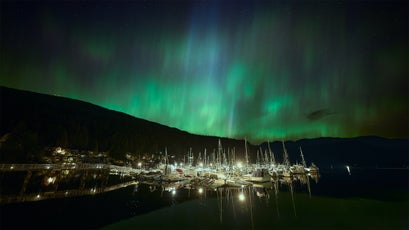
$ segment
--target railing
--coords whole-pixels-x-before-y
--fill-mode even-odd
[[[129,167],[120,166],[104,164],[94,164],[82,163],[78,164],[74,163],[63,163],[61,164],[0,164],[0,171],[30,171],[53,170],[99,170],[103,169],[125,173],[139,173],[140,170]]]
[[[63,190],[59,191],[51,192],[45,192],[35,193],[20,195],[12,195],[0,196],[0,203],[7,203],[22,202],[37,201],[56,198],[74,197],[76,196],[93,195],[111,191],[129,186],[138,184],[138,181],[130,181],[110,186],[80,189]]]

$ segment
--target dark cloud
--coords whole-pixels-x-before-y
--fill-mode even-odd
[[[330,115],[335,114],[331,112],[327,109],[320,109],[309,113],[306,115],[307,119],[314,121],[314,120],[318,120]]]

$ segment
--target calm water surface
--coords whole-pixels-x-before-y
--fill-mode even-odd
[[[332,170],[322,170],[319,182],[310,181],[312,197],[309,196],[307,186],[299,183],[293,182],[294,193],[292,197],[288,185],[280,185],[277,193],[269,186],[250,189],[226,189],[221,191],[208,190],[204,191],[179,189],[175,194],[157,187],[141,184],[101,194],[22,203],[4,204],[0,206],[1,220],[1,229],[41,228],[64,229],[93,229],[97,228],[118,229],[156,229],[160,228],[181,229],[193,228],[198,229],[306,229],[310,228],[321,229],[409,229],[408,217],[409,212],[408,193],[409,170],[405,169],[367,169],[351,168],[351,176],[344,169]]]

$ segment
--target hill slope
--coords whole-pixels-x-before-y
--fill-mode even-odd
[[[36,162],[41,154],[45,147],[58,146],[73,149],[109,152],[110,156],[116,159],[123,159],[126,153],[156,153],[163,152],[166,146],[168,153],[181,157],[187,154],[191,147],[196,157],[207,148],[207,155],[217,149],[219,137],[195,135],[173,128],[100,107],[86,102],[65,98],[0,87],[0,162]],[[409,139],[398,140],[375,137],[358,137],[356,138],[327,138],[307,139],[285,142],[292,162],[301,162],[299,149],[301,145],[308,164],[314,161],[320,168],[343,167],[347,164],[352,166],[389,167],[405,167],[409,165],[408,155]],[[244,159],[244,141],[220,137],[224,150],[235,148],[236,159]],[[250,162],[255,162],[257,158],[256,152],[261,148],[266,152],[268,143],[264,143],[259,146],[249,145]],[[280,163],[282,159],[283,151],[282,142],[272,142],[271,148]]]
[[[110,110],[88,103],[71,99],[0,87],[0,101],[1,127],[0,134],[2,146],[2,151],[0,159],[15,162],[25,161],[29,155],[36,155],[46,146],[59,146],[83,150],[108,151],[113,158],[121,159],[126,152],[137,153],[154,153],[163,152],[166,146],[169,153],[178,154],[185,154],[191,147],[195,153],[202,152],[207,148],[208,153],[218,146],[218,137],[194,135],[183,131],[138,118],[122,113]],[[238,151],[244,152],[244,142],[239,140],[221,138],[224,148],[233,147]]]

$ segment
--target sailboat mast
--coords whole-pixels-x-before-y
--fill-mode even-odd
[[[264,157],[263,152],[261,147],[259,148],[260,154],[259,164],[263,165],[264,163]]]
[[[301,146],[299,147],[302,160],[302,165],[305,167],[303,168],[307,167],[306,164],[302,150]]]
[[[246,166],[246,170],[247,170],[249,162],[248,154],[247,149],[247,141],[245,137],[245,154]]]
[[[267,150],[265,150],[264,153],[264,165],[268,165],[269,159],[267,154]]]
[[[268,148],[270,156],[270,160],[271,164],[275,165],[276,164],[275,159],[274,153],[272,151],[270,146],[270,142],[268,140]]]
[[[256,164],[258,168],[260,165],[260,163],[259,160],[260,162],[259,157],[259,150],[257,150],[257,157]]]
[[[168,160],[167,153],[167,149],[165,146],[165,173],[163,174],[167,175]]]
[[[191,167],[193,163],[193,157],[192,148],[190,148],[189,153],[189,158],[188,156],[189,162],[189,167]]]
[[[196,165],[200,165],[200,163],[204,163],[200,161],[202,161],[201,154],[201,153],[200,151],[197,159]]]
[[[204,150],[204,167],[207,167],[207,163],[206,152],[206,147]]]
[[[222,148],[221,141],[219,138],[218,142],[218,146],[217,161],[217,166],[220,167],[222,162]]]
[[[283,148],[284,152],[284,163],[287,167],[288,166],[290,165],[288,153],[286,149],[284,141],[282,141]]]

